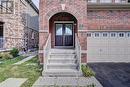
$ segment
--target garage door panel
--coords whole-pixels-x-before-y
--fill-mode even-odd
[[[94,47],[92,48],[87,52],[90,54],[100,54],[100,53],[99,49],[98,49]],[[96,50],[93,50],[94,49]]]
[[[127,62],[125,61],[129,62],[128,61],[130,62],[130,36],[129,38],[125,36],[126,37],[120,37],[118,36],[114,37],[110,37],[110,34],[109,37],[103,37],[100,35],[101,36],[97,38],[93,37],[89,38],[87,45],[88,47],[88,54],[87,52],[88,58],[88,63],[89,61],[92,62],[104,62],[102,61],[107,62]]]

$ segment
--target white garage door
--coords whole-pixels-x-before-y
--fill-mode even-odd
[[[88,47],[87,54],[88,62],[130,62],[130,32],[88,32],[87,37],[88,35],[87,46]]]

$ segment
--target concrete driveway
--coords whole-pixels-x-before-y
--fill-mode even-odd
[[[87,64],[96,72],[96,77],[100,82],[103,86],[104,87],[130,87],[130,63],[91,63]]]

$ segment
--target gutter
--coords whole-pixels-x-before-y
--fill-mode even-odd
[[[32,1],[33,0],[26,0],[27,2],[28,3],[29,3],[34,10],[39,14],[39,10],[36,6]]]

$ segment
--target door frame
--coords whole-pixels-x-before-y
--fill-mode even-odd
[[[68,49],[76,47],[75,46],[75,36],[74,25],[74,21],[54,21],[54,25],[59,23],[60,24],[68,24],[66,23],[70,24],[68,23],[72,24],[72,29],[73,27],[72,31],[73,29],[73,46],[56,46],[56,41],[55,44],[54,48],[65,49],[63,48]],[[54,33],[55,37],[55,42],[56,40],[56,26],[54,27],[55,35]]]

